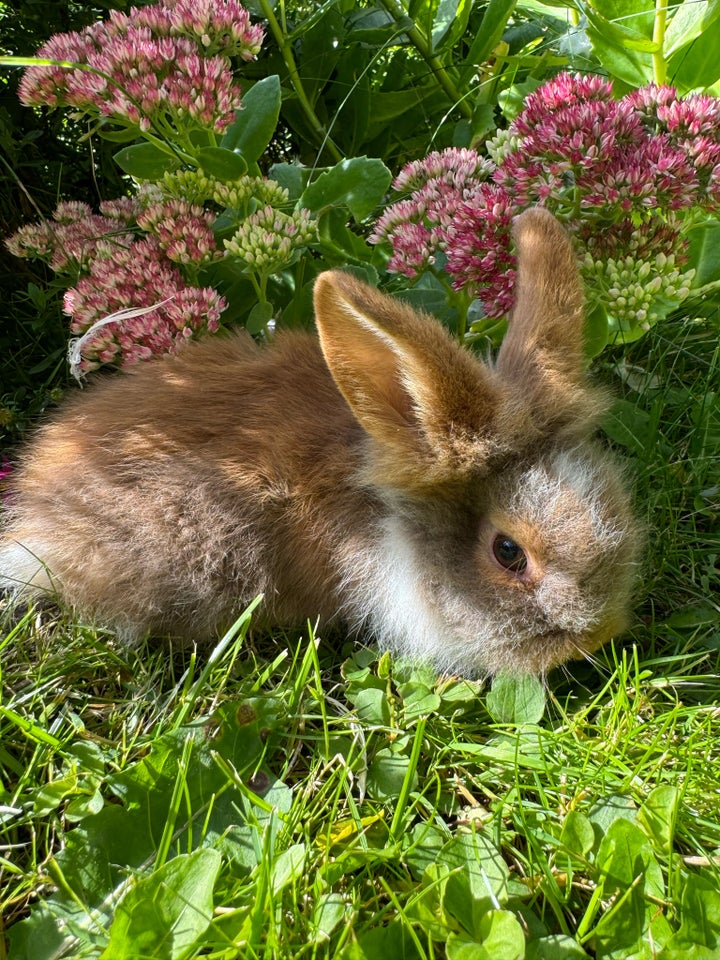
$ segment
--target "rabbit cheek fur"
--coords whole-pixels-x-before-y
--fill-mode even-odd
[[[316,284],[315,305],[320,344],[308,333],[285,333],[264,349],[243,334],[187,345],[177,356],[149,363],[91,388],[40,430],[16,476],[0,552],[0,581],[24,594],[52,590],[81,611],[132,638],[149,631],[198,638],[224,627],[260,591],[266,596],[258,619],[266,625],[338,618],[375,635],[381,645],[469,676],[503,670],[542,672],[572,657],[586,655],[623,627],[640,544],[621,474],[614,461],[588,438],[606,402],[585,380],[582,344],[583,298],[571,243],[557,221],[543,210],[530,210],[515,220],[518,269],[516,308],[495,365],[482,363],[454,342],[435,321],[337,271],[322,274]],[[527,564],[520,571],[499,564],[493,545],[500,534],[520,544]]]
[[[443,670],[474,676],[501,670],[542,673],[570,659],[586,656],[624,628],[633,587],[638,537],[629,542],[626,532],[634,528],[624,485],[618,482],[616,467],[601,450],[556,449],[540,463],[504,464],[500,478],[487,478],[469,483],[465,497],[454,502],[439,500],[397,502],[385,521],[379,554],[373,567],[376,574],[371,593],[374,600],[369,620],[374,634],[385,637],[385,644],[403,654],[430,660]],[[498,530],[510,534],[523,545],[529,561],[527,575],[521,578],[499,567],[492,554],[492,539]]]

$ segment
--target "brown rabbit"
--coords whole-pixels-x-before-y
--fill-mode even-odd
[[[37,434],[16,474],[0,550],[0,582],[24,595],[50,590],[81,613],[132,638],[148,631],[196,639],[227,626],[247,603],[263,592],[260,623],[272,625],[336,619],[376,637],[382,646],[467,676],[504,670],[543,672],[571,657],[585,656],[624,627],[640,541],[619,467],[589,436],[606,400],[585,381],[582,344],[583,296],[572,246],[562,227],[549,213],[535,208],[514,222],[518,259],[517,302],[496,364],[483,363],[456,343],[436,321],[340,272],[323,273],[315,285],[318,335],[282,331],[270,346],[257,345],[245,332],[189,344],[176,356],[140,364],[74,398]]]

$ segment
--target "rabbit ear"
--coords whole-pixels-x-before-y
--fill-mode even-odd
[[[498,403],[498,388],[491,374],[434,320],[337,270],[319,275],[315,287],[315,314],[322,348],[330,372],[360,425],[376,442],[373,460],[373,478],[378,482],[407,487],[425,486],[448,479],[483,458],[483,445],[491,445],[489,431]]]
[[[576,422],[595,418],[605,401],[587,385],[583,345],[584,297],[576,255],[567,232],[553,215],[541,208],[532,208],[515,218],[513,229],[518,261],[515,305],[496,363],[496,369],[507,386],[514,384],[523,401],[533,411],[532,419],[541,430],[555,429],[564,422]]]

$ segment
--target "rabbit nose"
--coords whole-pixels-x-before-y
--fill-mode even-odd
[[[540,610],[550,623],[561,629],[579,632],[589,629],[596,625],[600,618],[600,604],[593,604],[578,587],[576,582],[568,575],[558,572],[553,572],[545,575],[536,590],[536,601]]]

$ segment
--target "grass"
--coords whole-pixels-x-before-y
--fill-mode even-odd
[[[623,354],[619,377],[605,366],[621,395],[607,431],[627,452],[650,529],[643,590],[632,632],[589,664],[575,664],[552,678],[549,686],[500,678],[493,687],[446,677],[307,631],[273,639],[254,636],[245,619],[212,651],[170,650],[150,644],[132,650],[52,609],[31,610],[17,621],[7,616],[2,638],[0,902],[12,960],[58,957],[256,958],[478,958],[708,958],[720,955],[720,669],[720,615],[716,594],[720,541],[719,315],[709,310],[702,323],[670,322]]]

